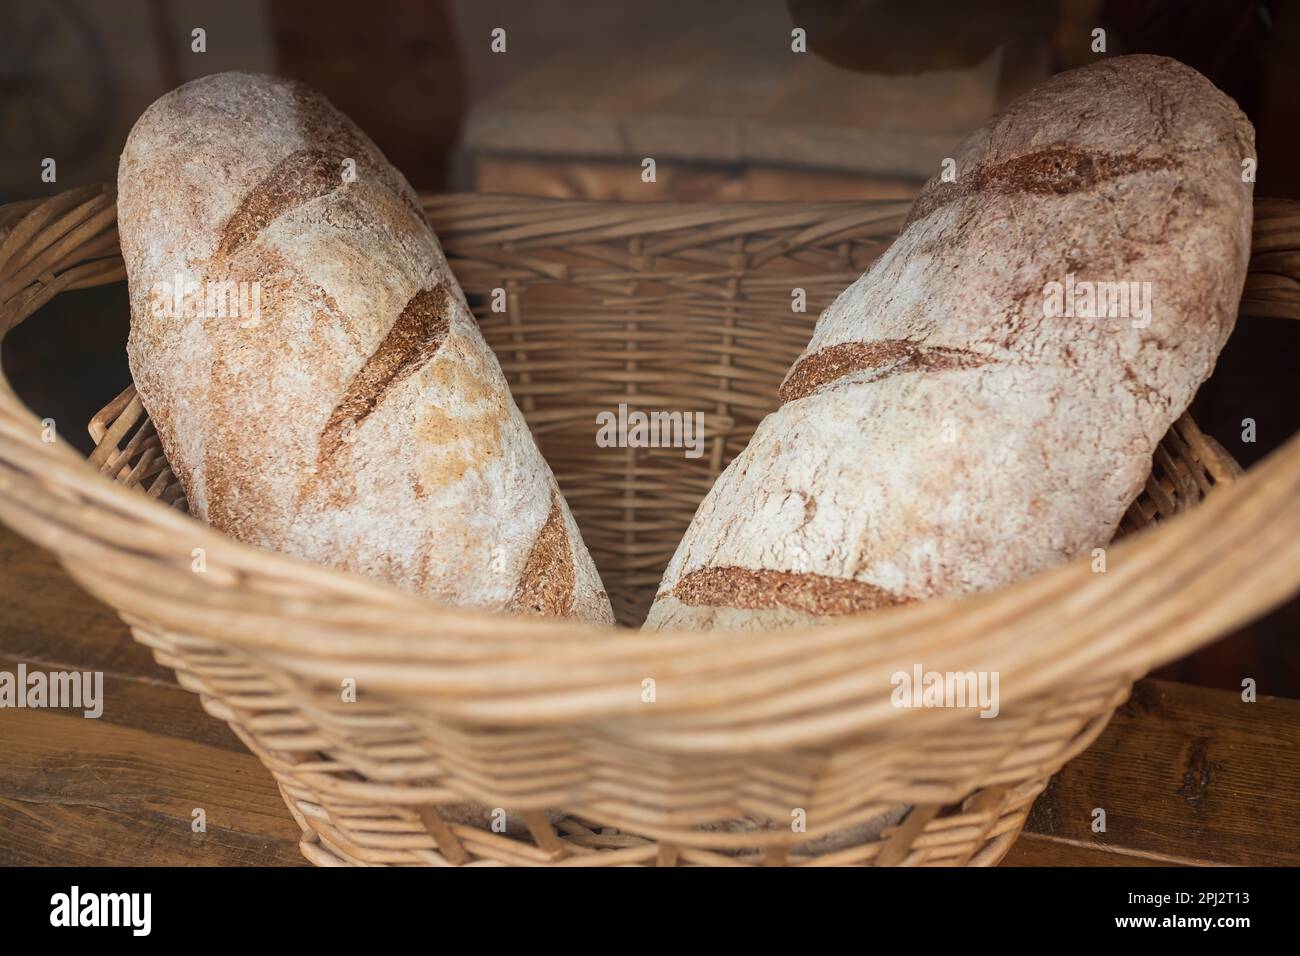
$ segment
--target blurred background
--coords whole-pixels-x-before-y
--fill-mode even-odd
[[[156,97],[190,79],[230,69],[272,72],[301,79],[319,89],[363,128],[418,189],[498,192],[635,201],[680,200],[911,198],[959,140],[1020,93],[1053,73],[1112,55],[1141,52],[1170,55],[1198,69],[1238,102],[1257,127],[1258,196],[1300,198],[1300,8],[1287,0],[646,0],[622,3],[599,0],[279,0],[0,0],[0,202],[51,194],[84,183],[115,180],[117,157],[133,122]],[[124,354],[128,316],[125,285],[63,294],[7,340],[2,362],[17,391],[38,414],[81,425],[130,381]],[[1300,429],[1296,323],[1257,319],[1240,325],[1192,409],[1200,425],[1248,467]],[[1164,670],[1159,676],[1233,689],[1252,676],[1262,692],[1300,698],[1300,601]],[[657,162],[657,182],[641,182],[641,159]],[[807,53],[793,54],[791,30],[806,31]],[[1242,419],[1256,420],[1257,441],[1242,442]],[[41,180],[44,159],[57,160],[57,182]],[[84,430],[64,428],[63,433],[89,451]],[[505,30],[505,52],[491,49],[496,29]],[[1105,53],[1093,50],[1097,29],[1105,33]]]

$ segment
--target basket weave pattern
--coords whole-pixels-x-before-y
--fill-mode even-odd
[[[1127,514],[1120,534],[1179,519],[1111,547],[1104,575],[1080,561],[994,594],[893,609],[803,632],[652,635],[438,608],[382,585],[244,546],[192,521],[139,400],[129,387],[90,423],[97,447],[88,464],[63,444],[43,442],[39,420],[6,387],[0,390],[0,518],[57,555],[86,588],[118,609],[141,641],[264,761],[303,831],[302,852],[318,864],[994,864],[1006,853],[1051,774],[1095,739],[1135,678],[1285,599],[1300,582],[1300,450],[1294,442],[1247,475],[1185,415],[1160,444],[1145,491]],[[425,206],[592,551],[622,623],[637,622],[700,498],[776,401],[776,387],[822,309],[889,243],[907,209],[903,203],[625,205],[466,195],[428,198]],[[93,188],[0,209],[0,334],[63,290],[122,280],[111,193]],[[1256,253],[1242,314],[1300,315],[1300,217],[1295,204],[1257,202]],[[971,709],[902,710],[889,705],[890,675],[918,663],[937,671],[995,670],[1001,675],[1001,714],[983,721]],[[619,407],[705,412],[705,454],[692,460],[679,449],[597,448],[596,414]],[[906,816],[883,832],[818,855],[807,844],[906,805]],[[510,811],[506,833],[447,809],[470,800]],[[742,816],[773,821],[769,829],[727,827]],[[791,311],[793,288],[806,290],[807,312]],[[355,680],[358,700],[345,702],[339,682]],[[194,548],[203,549],[205,571],[193,571]],[[806,831],[783,825],[802,812]]]

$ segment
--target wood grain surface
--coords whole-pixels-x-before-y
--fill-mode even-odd
[[[20,662],[44,670],[102,670],[106,705],[98,721],[67,710],[0,709],[0,865],[306,865],[297,850],[298,832],[270,776],[223,723],[204,714],[195,695],[181,689],[109,609],[81,591],[48,555],[0,525],[0,671],[14,672]],[[1230,692],[1150,680],[1142,682],[1097,743],[1058,774],[1036,805],[1026,831],[1004,864],[1029,866],[1268,865],[1300,865],[1300,701],[1266,697],[1249,704]],[[193,812],[200,807],[206,815],[206,833],[192,832]],[[1106,833],[1092,832],[1095,807],[1106,811]]]

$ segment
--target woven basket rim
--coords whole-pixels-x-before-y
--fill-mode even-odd
[[[219,638],[307,676],[333,674],[342,658],[382,692],[436,694],[429,706],[457,718],[509,726],[601,718],[645,719],[639,700],[628,699],[627,682],[673,677],[674,693],[651,708],[657,721],[766,696],[796,695],[811,682],[842,672],[846,681],[881,680],[918,660],[936,671],[999,670],[1005,707],[1067,682],[1137,674],[1184,654],[1277,605],[1300,588],[1300,436],[1296,436],[1230,486],[1160,527],[1110,546],[1106,574],[1092,574],[1086,558],[1062,565],[1000,590],[886,609],[809,628],[751,632],[656,632],[446,608],[381,582],[243,544],[101,474],[65,442],[43,443],[39,421],[0,376],[0,518],[56,555],[86,588],[124,613],[176,631]],[[62,289],[121,281],[112,188],[76,189],[50,199],[0,207],[0,230],[14,226],[0,248],[0,291],[22,275],[19,237],[78,214],[81,219],[33,262],[53,257],[48,269],[0,302],[0,338]],[[631,228],[645,221],[645,209],[664,213],[653,228],[665,231],[688,214],[739,228],[747,214],[806,216],[812,229],[831,207],[851,215],[896,215],[907,203],[613,203],[463,194],[423,198],[429,207],[461,206],[481,224],[497,203],[566,211],[566,228]],[[884,725],[899,715],[883,696],[835,726],[790,724],[755,745],[776,747]],[[1256,234],[1284,228],[1300,237],[1300,203],[1258,200]],[[189,569],[193,547],[205,548],[209,575],[201,579]],[[132,573],[124,557],[149,561],[150,575]],[[638,738],[653,744],[655,723]],[[1282,311],[1300,318],[1299,304]]]

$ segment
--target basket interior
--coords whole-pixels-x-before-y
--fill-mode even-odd
[[[429,200],[428,211],[480,324],[584,534],[621,623],[635,627],[645,617],[662,573],[701,499],[767,413],[777,408],[777,385],[809,339],[816,316],[884,250],[897,226],[898,204],[830,204],[730,209],[703,218],[683,215],[679,207],[644,206],[638,231],[610,226],[606,205],[517,199],[503,222],[481,214],[467,223],[456,203]],[[1152,475],[1120,525],[1121,535],[1178,513],[1240,472],[1230,457],[1185,415],[1164,438],[1154,456]],[[184,498],[132,386],[111,402],[91,421],[95,464],[118,479],[184,509]],[[596,441],[600,413],[617,414],[621,404],[630,411],[704,413],[704,440],[695,458],[682,447],[601,447]],[[792,308],[798,289],[807,297],[803,311]],[[807,235],[821,223],[823,235]]]

